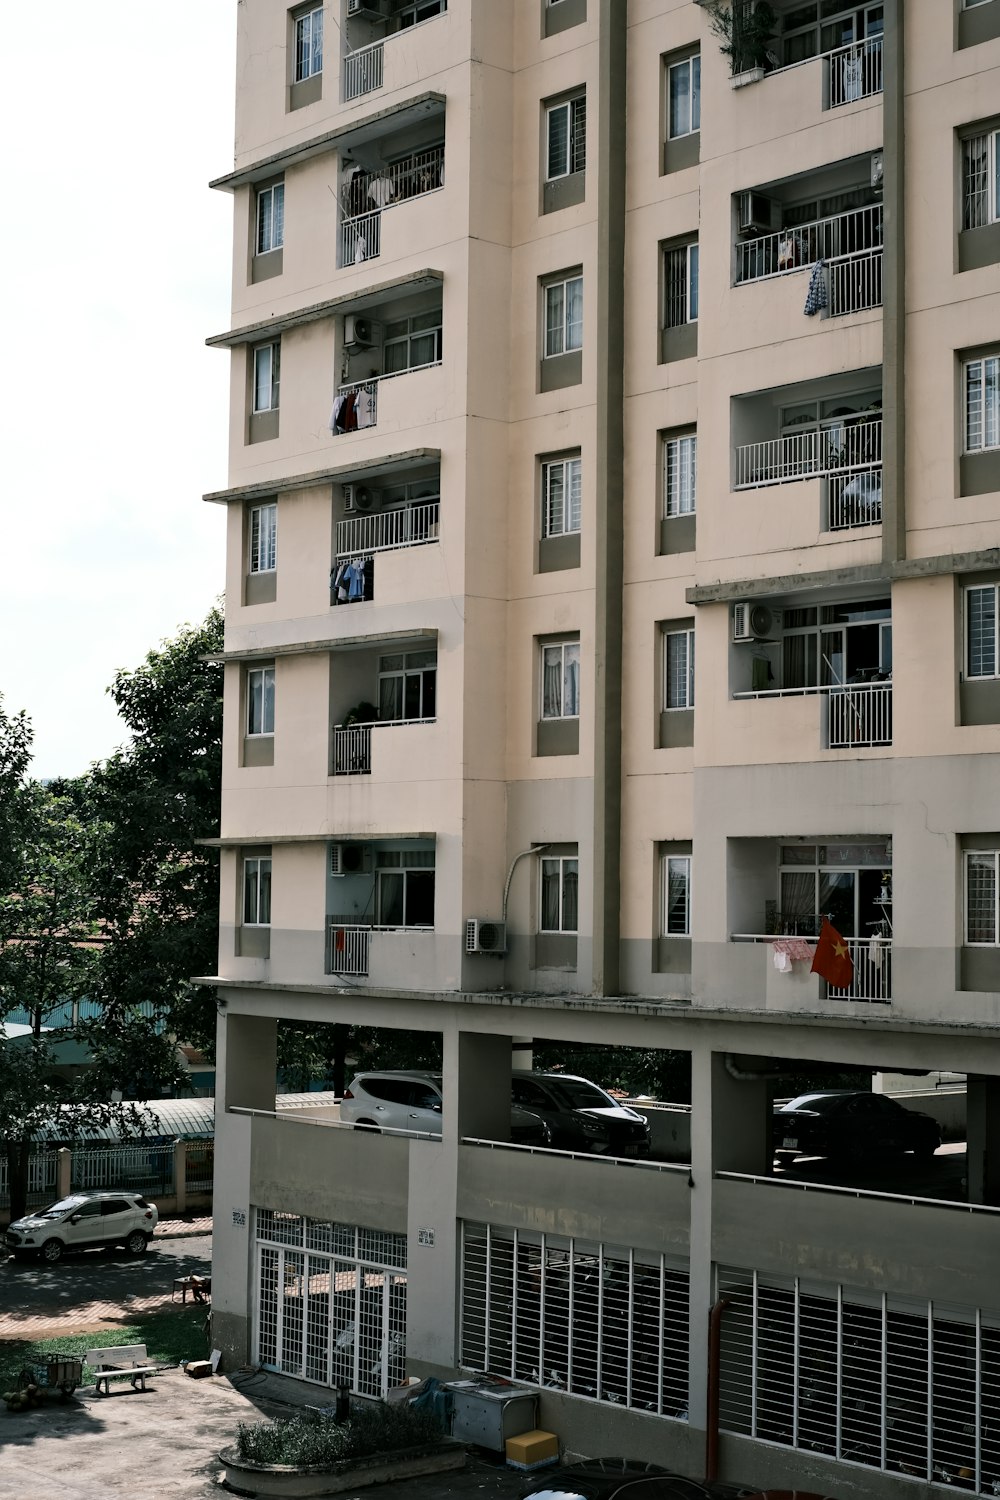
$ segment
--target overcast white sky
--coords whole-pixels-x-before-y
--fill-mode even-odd
[[[0,692],[8,712],[24,707],[35,724],[35,775],[77,774],[127,737],[105,690],[118,667],[131,667],[182,622],[201,619],[224,585],[223,509],[202,503],[201,494],[226,485],[228,354],[204,348],[205,337],[228,326],[232,200],[206,185],[232,165],[236,0],[49,0],[37,27],[23,6],[0,4],[0,120],[6,148],[3,177],[7,228],[3,245],[4,358],[0,364],[3,497],[8,562],[0,600]]]

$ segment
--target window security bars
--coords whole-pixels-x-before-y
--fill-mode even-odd
[[[968,361],[964,366],[965,386],[965,445],[968,453],[1000,447],[1000,355],[993,354],[984,358]]]
[[[344,58],[343,79],[343,97],[345,102],[357,98],[381,88],[383,83],[384,40],[380,40],[352,51]]]
[[[405,1376],[406,1236],[257,1209],[254,1285],[254,1358],[267,1368],[327,1386],[347,1384],[355,1394],[383,1399]]]
[[[284,194],[284,186],[282,182],[259,191],[257,198],[256,254],[260,255],[269,253],[283,246]]]
[[[664,444],[664,512],[667,518],[696,513],[697,464],[697,439],[695,435],[666,440]]]
[[[731,1298],[722,1326],[721,1423],[723,1430],[928,1482],[946,1483],[987,1495],[1000,1492],[1000,1316],[975,1307],[952,1308],[831,1284],[818,1293],[798,1278],[765,1276],[755,1271],[719,1268],[718,1292]]]
[[[699,282],[699,248],[697,243],[672,247],[664,252],[664,324],[666,328],[676,327],[698,320]]]
[[[966,669],[968,678],[993,678],[1000,675],[1000,666],[998,662],[997,601],[997,585],[990,585],[966,588]]]
[[[546,112],[547,134],[547,180],[551,181],[586,169],[586,101],[585,94],[557,105],[550,106]]]
[[[581,1242],[568,1238],[468,1222],[462,1224],[461,1365],[580,1396],[683,1420],[687,1418],[688,1358],[688,1272],[654,1253]]]
[[[882,452],[882,418],[867,421],[854,421],[849,427],[845,422],[829,428],[813,428],[776,439],[742,445],[736,448],[736,489],[790,482],[809,477],[840,473],[846,479],[848,470],[852,474],[881,470]]]
[[[321,72],[323,60],[323,7],[320,6],[298,17],[295,23],[295,81],[300,82]]]
[[[738,283],[762,279],[811,266],[818,260],[830,261],[881,252],[883,245],[883,209],[880,203],[739,242],[736,247],[736,279]],[[869,305],[881,305],[881,286],[879,281],[879,302]]]
[[[693,709],[695,700],[695,633],[692,629],[667,633],[665,637],[664,668],[665,679],[664,692],[664,706],[665,710],[680,709]]]
[[[883,42],[881,36],[873,36],[836,49],[827,54],[830,104],[831,108],[883,93]]]
[[[963,213],[962,228],[966,230],[983,227],[998,217],[998,203],[1000,199],[1000,153],[998,147],[1000,132],[995,130],[964,138],[962,142],[963,173],[962,196]]]
[[[691,856],[664,856],[661,871],[663,909],[661,919],[661,931],[666,936],[690,936],[691,860]]]
[[[337,523],[337,557],[342,558],[427,544],[439,540],[440,502],[436,500],[412,505],[402,509],[351,517]]]
[[[249,572],[254,573],[274,571],[276,567],[276,532],[277,510],[276,503],[271,502],[264,505],[252,507],[250,514],[250,541]]]
[[[997,946],[998,941],[998,914],[997,907],[998,885],[997,876],[998,852],[994,850],[970,851],[965,854],[965,905],[966,909],[965,942],[971,945]]]
[[[574,277],[563,282],[551,283],[544,288],[545,324],[544,358],[556,357],[582,348],[583,322],[583,277]]]

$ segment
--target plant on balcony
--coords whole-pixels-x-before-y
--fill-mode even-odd
[[[363,700],[345,713],[343,722],[344,728],[359,724],[375,723],[379,717],[378,707],[368,700]]]
[[[729,58],[733,77],[753,69],[766,69],[775,65],[776,59],[769,45],[775,36],[778,22],[776,13],[767,0],[760,0],[755,4],[748,0],[699,0],[703,7],[709,13],[711,29],[721,40],[720,51]]]

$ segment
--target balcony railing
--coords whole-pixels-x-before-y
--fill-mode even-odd
[[[335,726],[333,732],[333,775],[371,774],[371,733],[373,729],[395,728],[436,722],[433,718],[412,718],[403,720],[381,720],[346,726]]]
[[[381,240],[381,210],[376,210],[344,219],[341,224],[339,265],[343,267],[360,263],[379,256]]]
[[[404,509],[354,516],[338,522],[336,550],[339,558],[428,544],[439,539],[440,502],[435,500],[412,505]]]
[[[827,695],[827,742],[830,749],[884,746],[892,745],[892,681],[880,681],[867,683],[850,684],[830,689]]]
[[[343,80],[343,99],[349,101],[381,88],[383,83],[383,62],[384,40],[379,40],[349,53],[344,57]]]
[[[890,1003],[892,996],[891,972],[892,938],[877,934],[868,939],[843,938],[852,961],[853,977],[850,986],[839,988],[826,984],[826,997],[833,1000],[869,1003]],[[818,942],[819,921],[815,916],[805,917],[794,919],[799,929],[795,934],[785,932],[779,937],[797,938],[815,947]],[[770,933],[733,933],[732,941],[740,943],[771,944],[779,934]],[[811,922],[816,924],[811,931],[805,931],[802,927]]]
[[[829,72],[829,107],[833,108],[881,93],[883,89],[883,48],[881,36],[874,36],[838,48],[826,55]]]
[[[736,449],[736,489],[752,488],[795,481],[804,478],[839,473],[845,477],[849,474],[880,468],[882,456],[882,419],[860,420],[853,418],[834,426],[810,429],[771,440],[741,445]]]
[[[444,144],[440,143],[408,155],[401,161],[388,165],[384,172],[371,175],[357,174],[352,178],[350,188],[351,207],[360,208],[367,203],[375,206],[362,212],[350,214],[342,220],[340,230],[339,266],[345,267],[378,257],[381,252],[381,214],[389,207],[439,189],[444,184]]]
[[[346,383],[338,388],[329,422],[330,431],[335,436],[375,426],[377,422],[378,394],[381,382],[440,366],[443,360],[438,358],[424,364],[411,366],[371,377],[365,380]]]
[[[781,275],[811,266],[821,259],[828,262],[881,252],[883,244],[883,212],[881,203],[832,216],[737,244],[736,280],[740,283]],[[879,295],[881,286],[879,265]]]
[[[873,309],[882,306],[882,275],[883,253],[880,248],[865,253],[847,256],[830,262],[825,271],[828,287],[828,304],[830,315],[836,317]]]
[[[826,475],[826,531],[836,531],[880,524],[882,517],[882,469],[874,466],[868,469]]]
[[[327,925],[327,973],[348,976],[367,976],[369,969],[369,953],[372,923],[358,923],[356,918],[342,919],[330,916]]]

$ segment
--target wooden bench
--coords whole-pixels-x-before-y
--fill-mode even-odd
[[[90,1349],[86,1353],[84,1362],[95,1370],[95,1391],[100,1396],[103,1383],[105,1394],[110,1395],[110,1382],[114,1379],[130,1379],[133,1389],[146,1390],[146,1377],[157,1373],[156,1367],[149,1365],[147,1351],[145,1344]]]

